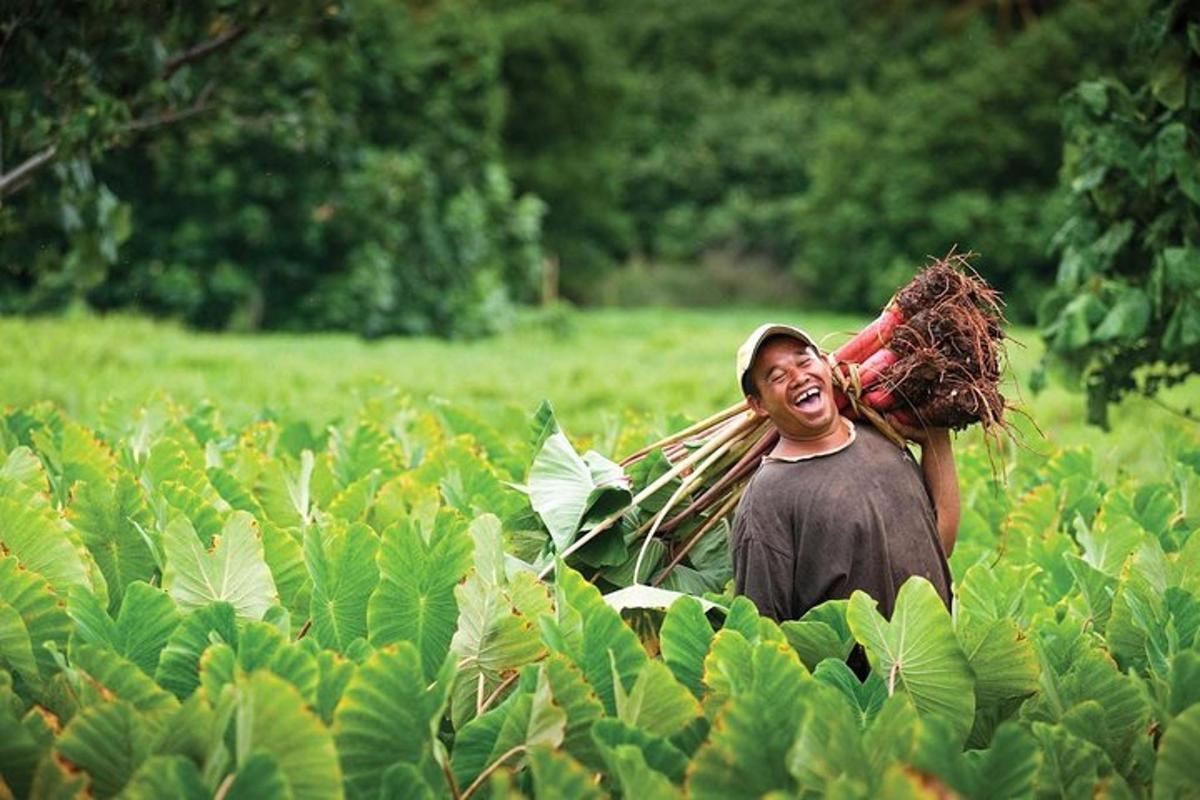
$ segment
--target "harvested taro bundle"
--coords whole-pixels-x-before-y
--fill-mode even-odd
[[[902,448],[905,442],[885,417],[913,427],[942,427],[960,429],[979,423],[989,435],[1005,430],[1006,401],[998,390],[1006,354],[1002,298],[969,265],[971,254],[952,253],[924,268],[892,298],[878,318],[830,355],[838,410],[850,418],[865,418]],[[622,459],[622,467],[629,467],[660,450],[670,467],[634,496],[630,505],[612,514],[574,542],[562,556],[569,556],[646,502],[674,488],[652,516],[637,526],[633,539],[644,538],[642,554],[655,535],[667,540],[670,559],[652,580],[658,586],[704,536],[732,512],[757,464],[777,443],[779,434],[769,420],[754,415],[745,400]],[[636,583],[642,570],[640,557],[634,573]]]

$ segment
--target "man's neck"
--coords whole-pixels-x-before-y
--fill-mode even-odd
[[[838,449],[845,445],[850,437],[850,429],[845,419],[839,415],[833,428],[828,434],[814,439],[797,439],[791,438],[785,433],[781,431],[779,440],[771,453],[772,457],[783,459],[793,459],[821,455]]]

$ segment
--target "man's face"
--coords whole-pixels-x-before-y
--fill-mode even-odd
[[[748,401],[755,412],[768,417],[785,437],[802,441],[819,439],[836,431],[838,414],[833,394],[831,369],[826,361],[811,347],[794,338],[779,337],[770,339],[758,352],[751,367],[750,375],[759,393],[759,397],[749,396]]]

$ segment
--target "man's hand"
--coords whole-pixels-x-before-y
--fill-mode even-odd
[[[886,414],[885,419],[893,428],[896,432],[906,439],[919,445],[923,448],[932,443],[939,444],[943,441],[949,444],[949,429],[945,428],[917,426],[908,425],[899,421],[895,414]]]

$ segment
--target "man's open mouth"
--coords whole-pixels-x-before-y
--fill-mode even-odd
[[[812,387],[800,393],[793,399],[793,405],[802,410],[814,410],[820,403],[820,391],[819,387]]]

